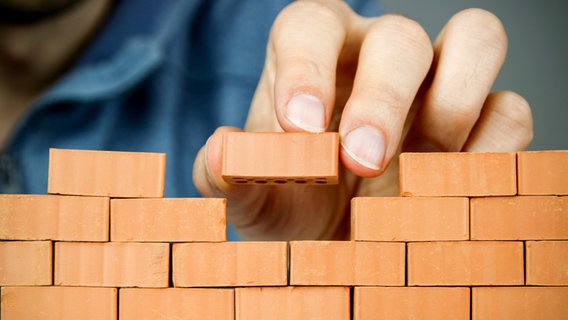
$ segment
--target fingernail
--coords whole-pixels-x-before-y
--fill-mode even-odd
[[[373,170],[380,170],[385,152],[385,142],[381,133],[372,127],[364,126],[355,129],[348,133],[342,141],[342,145],[347,154],[361,165]]]
[[[323,103],[320,100],[313,96],[305,94],[301,94],[293,97],[288,103],[286,113],[287,118],[296,126],[307,131],[314,132],[321,132],[325,131],[325,112]]]

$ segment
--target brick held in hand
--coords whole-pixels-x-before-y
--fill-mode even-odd
[[[526,151],[517,153],[518,167],[518,193],[521,195],[568,195],[568,150],[551,150],[547,151]]]
[[[399,173],[400,195],[405,196],[500,196],[515,195],[517,186],[516,175],[516,153],[479,153],[457,152],[455,153],[402,153],[399,158]]]
[[[65,287],[50,287],[3,287],[1,290],[2,300],[1,314],[0,318],[7,320],[15,319],[22,320],[26,319],[49,320],[117,320],[117,288],[111,288]]]
[[[260,319],[283,320],[314,319],[339,320],[346,320],[350,319],[350,291],[349,287],[299,287],[288,286],[288,287],[236,288],[236,319],[243,320],[256,320]]]
[[[568,197],[546,196],[517,196],[513,197],[497,197],[475,198],[471,199],[471,240],[555,240],[568,239]]]
[[[0,242],[0,286],[52,285],[52,245],[51,241],[10,241],[8,242]]]
[[[428,241],[469,240],[469,199],[462,197],[356,197],[351,200],[351,239],[357,241]]]
[[[354,320],[377,320],[381,319],[398,320],[425,319],[470,320],[470,289],[462,287],[449,288],[443,287],[355,287],[354,292],[354,300],[353,304]]]
[[[466,286],[515,285],[524,285],[524,255],[523,242],[501,241],[460,241],[456,242],[416,242],[408,244],[408,286]]]
[[[118,198],[161,198],[164,194],[164,186],[166,158],[165,154],[159,153],[127,152],[59,149],[50,149],[48,184],[48,193],[55,194],[103,196]]]
[[[202,320],[230,320],[234,319],[234,289],[188,288],[122,288],[119,293],[119,320],[144,320],[167,319]]]
[[[287,282],[288,251],[286,242],[269,241],[265,242],[258,241],[250,242],[243,241],[239,242],[205,243],[182,243],[173,245],[173,282],[175,287],[220,287],[243,286],[285,286]]]
[[[226,241],[226,199],[216,198],[166,198],[162,199],[111,199],[111,241],[163,242],[190,242],[194,241],[205,242],[213,242]]]
[[[342,285],[346,286],[355,285],[370,285],[403,286],[405,278],[405,243],[385,242],[323,241],[290,241],[290,285]]]
[[[567,241],[526,241],[526,285],[568,286],[568,238]]]
[[[75,241],[109,241],[109,198],[100,197],[59,196],[53,195],[0,195],[0,239],[7,240],[52,240]]]
[[[247,184],[338,184],[338,158],[339,138],[338,133],[279,133],[227,132],[223,137],[222,175],[224,180],[230,183]]]
[[[568,287],[477,287],[472,289],[472,320],[497,319],[532,320],[540,319],[551,320],[565,320],[568,316]]]
[[[169,283],[169,243],[120,243],[116,242],[102,243],[70,242],[56,242],[55,247],[55,275],[54,279],[55,285],[72,286],[132,287],[167,287]]]

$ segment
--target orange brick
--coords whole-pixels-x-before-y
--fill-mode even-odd
[[[226,200],[209,198],[170,198],[166,199],[111,199],[111,241],[165,242],[218,241],[226,241]]]
[[[555,151],[543,151],[521,152],[517,153],[518,161],[518,193],[521,195],[568,195],[568,150],[557,150]]]
[[[471,239],[478,240],[527,240],[531,239],[538,240],[568,239],[568,197],[544,196],[518,196],[516,197],[495,197],[471,199]]]
[[[422,241],[445,240],[469,240],[469,198],[449,197],[444,198],[432,197],[361,197],[352,199],[351,206],[351,239],[358,241]]]
[[[163,197],[164,192],[165,166],[166,159],[165,154],[157,153],[121,152],[79,150],[50,149],[48,184],[48,192],[52,194],[58,194],[136,198],[134,197]]]
[[[0,242],[0,286],[35,285],[52,285],[52,245],[50,241],[11,241],[9,242]]]
[[[124,320],[144,320],[167,319],[202,320],[230,320],[234,319],[234,289],[228,289],[175,288],[150,289],[130,288],[120,289],[119,296],[120,305],[119,308],[119,319]]]
[[[291,241],[290,246],[290,285],[374,285],[403,286],[405,279],[405,243],[382,242],[319,241]]]
[[[230,132],[223,135],[223,158],[222,175],[225,181],[232,183],[281,184],[291,183],[306,184],[338,184],[338,154],[339,138],[338,133],[274,133]]]
[[[117,288],[111,288],[61,287],[5,287],[1,289],[1,319],[10,320],[30,320],[34,319],[41,320],[117,320]]]
[[[77,241],[109,241],[109,199],[105,197],[88,197],[41,195],[0,195],[0,239],[9,240],[54,240]]]
[[[186,243],[173,245],[173,281],[175,287],[207,287],[248,286],[272,286],[287,285],[287,242],[225,242],[223,243]]]
[[[408,286],[437,286],[486,285],[524,285],[524,251],[522,242],[465,241],[463,242],[417,242],[408,244]]]
[[[526,241],[526,273],[527,271],[526,279],[527,285],[548,285],[555,286],[557,285],[568,286],[568,241]]]
[[[256,288],[236,288],[236,320],[255,320],[260,319],[283,320],[312,319],[341,320],[346,320],[350,319],[350,291],[348,287],[274,287]]]
[[[404,196],[483,196],[516,195],[516,153],[402,153],[399,158],[399,174],[400,194]]]
[[[92,286],[115,287],[167,287],[169,283],[169,244],[161,243],[95,243],[59,242],[55,245],[55,284],[69,286]]]
[[[403,320],[426,319],[470,320],[470,288],[418,287],[356,287],[354,290],[354,304],[353,308],[354,316],[354,320],[371,320],[376,319]]]
[[[568,316],[568,287],[482,287],[478,288],[472,288],[472,320],[498,319],[533,320],[566,320]]]

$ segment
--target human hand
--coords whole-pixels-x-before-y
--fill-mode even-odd
[[[507,40],[502,24],[493,14],[479,9],[467,9],[450,18],[433,45],[424,31],[416,22],[398,15],[386,15],[375,18],[361,18],[341,1],[309,0],[291,3],[277,18],[271,31],[264,70],[257,88],[245,127],[246,131],[338,131],[341,137],[340,160],[340,184],[327,186],[283,185],[267,186],[229,185],[221,179],[222,133],[236,128],[221,127],[213,134],[197,156],[194,168],[194,181],[202,196],[228,197],[228,220],[244,239],[345,239],[348,234],[350,199],[355,196],[385,196],[398,194],[398,180],[396,156],[400,151],[514,151],[525,149],[532,139],[532,116],[527,102],[517,94],[507,91],[490,93],[490,89],[505,59]]]

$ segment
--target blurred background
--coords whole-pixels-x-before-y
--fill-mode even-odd
[[[470,7],[478,7],[491,11],[500,18],[507,32],[509,42],[507,58],[501,73],[494,86],[494,90],[511,90],[519,93],[527,99],[532,108],[535,136],[528,150],[568,149],[568,0],[546,0],[542,1],[520,0],[483,1],[463,0],[380,0],[387,12],[397,12],[418,21],[425,29],[433,41],[449,17],[461,10]]]

